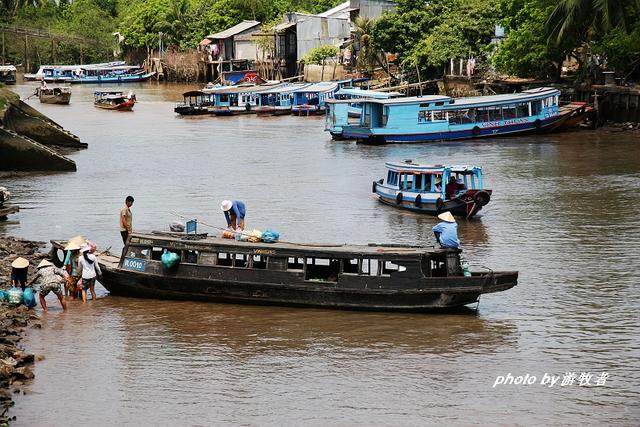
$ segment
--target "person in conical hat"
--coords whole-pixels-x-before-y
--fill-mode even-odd
[[[246,207],[243,201],[235,200],[223,200],[221,203],[221,209],[224,213],[228,228],[235,230],[242,231],[245,227],[245,223]]]
[[[441,248],[459,248],[460,244],[457,233],[457,225],[455,219],[451,213],[447,211],[437,215],[441,222],[434,226],[432,230],[438,243],[440,244]]]
[[[39,282],[38,292],[40,304],[44,312],[48,310],[47,304],[45,298],[52,291],[57,297],[64,311],[67,311],[67,306],[63,296],[62,287],[68,277],[66,270],[57,267],[47,260],[42,260],[37,267],[37,272],[34,278],[29,283],[29,287],[35,282]]]
[[[12,269],[11,272],[11,282],[12,286],[16,287],[20,286],[24,292],[27,283],[27,279],[29,262],[28,260],[22,257],[17,257],[11,264]]]
[[[79,252],[81,245],[74,238],[68,242],[67,246],[65,246],[66,256],[64,262],[64,267],[68,274],[67,281],[65,288],[65,294],[67,297],[70,293],[75,300],[76,296],[75,288],[76,289],[77,282],[80,278],[81,274],[81,270],[79,266]]]

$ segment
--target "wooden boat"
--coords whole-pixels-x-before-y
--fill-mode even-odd
[[[184,93],[183,94],[183,102],[175,105],[174,112],[181,115],[200,115],[213,114],[210,109],[213,105],[213,95],[205,93],[201,91],[189,91]]]
[[[266,305],[277,305],[342,309],[397,311],[422,311],[459,307],[477,302],[482,294],[504,291],[517,285],[518,272],[476,272],[465,275],[460,258],[460,250],[381,245],[356,246],[350,245],[321,245],[286,243],[253,243],[214,238],[186,239],[187,235],[176,233],[149,234],[133,233],[129,238],[121,256],[100,255],[99,260],[103,275],[101,282],[111,294],[120,296]],[[169,270],[164,268],[160,259],[165,250],[178,254],[180,258],[179,265]],[[53,241],[52,255],[54,263],[61,265],[64,241]]]
[[[114,90],[105,89],[94,92],[94,106],[99,108],[111,110],[124,111],[131,111],[136,101],[135,93],[134,95],[131,91],[126,97],[121,90]]]
[[[432,215],[437,215],[448,210],[454,215],[466,218],[470,218],[477,214],[491,199],[492,190],[484,188],[481,168],[473,166],[420,165],[407,160],[403,162],[389,162],[385,164],[387,170],[386,177],[373,182],[372,192],[378,195],[381,202],[394,207]],[[455,178],[456,184],[447,185],[451,178]]]
[[[58,87],[56,86],[52,87],[44,86],[36,89],[36,93],[41,103],[54,104],[69,104],[71,96],[71,88],[63,86]]]
[[[462,98],[454,98],[436,95],[393,99],[374,99],[362,101],[363,113],[358,124],[342,126],[342,136],[370,144],[437,141],[487,137],[535,132],[546,132],[556,130],[570,115],[572,110],[559,111],[559,90],[552,88],[539,88],[524,91],[520,93]]]
[[[17,70],[15,66],[11,65],[0,65],[0,83],[5,83],[3,84],[11,85],[16,83],[16,74]]]
[[[10,192],[4,187],[0,187],[0,221],[6,220],[8,215],[13,214],[19,212],[19,206],[7,204],[6,202],[11,196]]]
[[[121,67],[99,68],[85,68],[80,70],[77,75],[68,81],[74,84],[80,83],[81,84],[128,83],[148,81],[156,72],[146,72],[138,67],[130,66],[119,66]]]

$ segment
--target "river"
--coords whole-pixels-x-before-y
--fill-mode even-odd
[[[640,421],[640,192],[640,136],[632,133],[583,132],[462,142],[370,147],[330,140],[321,118],[239,116],[182,118],[173,114],[173,104],[189,86],[149,84],[132,85],[139,101],[131,114],[101,110],[92,107],[92,86],[74,86],[70,106],[41,105],[33,98],[30,103],[90,144],[88,149],[72,154],[78,172],[3,179],[22,209],[12,222],[0,226],[0,233],[40,240],[86,235],[103,247],[121,248],[117,215],[126,195],[134,195],[134,230],[167,229],[174,212],[222,227],[225,223],[218,204],[227,197],[248,202],[247,228],[276,229],[288,240],[361,243],[382,242],[432,245],[434,218],[400,211],[380,204],[371,194],[371,182],[383,176],[385,161],[411,159],[434,163],[481,165],[494,196],[479,218],[459,222],[459,234],[470,266],[521,272],[517,288],[483,297],[477,312],[443,315],[370,313],[143,300],[111,297],[100,287],[99,300],[84,305],[73,301],[65,314],[50,295],[50,312],[42,315],[43,329],[32,329],[23,343],[27,350],[47,357],[35,366],[36,378],[8,415],[17,415],[16,426],[209,425],[411,426],[436,424],[459,425],[638,425]],[[494,385],[499,376],[536,376],[534,384]],[[560,378],[553,387],[539,384],[546,373]],[[33,83],[14,88],[24,97],[33,91]],[[560,386],[567,372],[578,376],[572,385]],[[579,385],[580,374],[592,374],[588,385]]]

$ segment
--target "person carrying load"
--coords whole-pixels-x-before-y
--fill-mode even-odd
[[[35,281],[39,280],[40,284],[38,293],[41,306],[44,312],[48,310],[45,298],[48,293],[52,292],[57,296],[64,311],[68,309],[62,293],[62,285],[68,277],[68,273],[63,269],[55,267],[52,263],[46,260],[43,260],[38,264],[36,276],[29,282],[29,286],[33,284]]]
[[[227,227],[240,231],[244,230],[245,226],[245,221],[246,209],[245,205],[242,201],[236,200],[231,201],[229,200],[223,200],[221,204],[221,209],[224,213],[227,224]]]

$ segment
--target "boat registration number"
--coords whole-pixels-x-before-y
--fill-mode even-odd
[[[146,265],[146,261],[144,260],[133,258],[125,258],[123,264],[123,268],[125,269],[144,272],[145,270]]]

